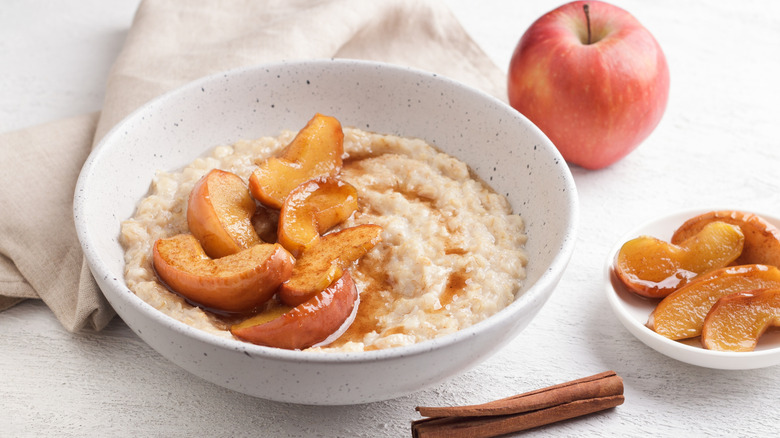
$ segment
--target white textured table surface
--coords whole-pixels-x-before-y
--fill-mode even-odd
[[[28,301],[0,314],[0,436],[408,436],[415,405],[478,403],[612,369],[624,378],[626,403],[616,409],[533,431],[528,436],[675,436],[684,430],[695,436],[774,436],[780,428],[780,366],[749,371],[719,371],[687,365],[661,355],[633,338],[614,318],[604,295],[601,270],[609,249],[621,235],[645,220],[679,209],[728,207],[780,214],[780,141],[776,131],[780,123],[780,3],[771,1],[613,1],[638,17],[660,41],[670,65],[672,82],[670,100],[664,119],[649,139],[629,157],[607,169],[595,172],[572,168],[581,198],[581,226],[576,251],[560,286],[540,314],[513,343],[472,371],[425,391],[391,401],[348,407],[309,407],[270,402],[231,392],[194,377],[155,353],[117,318],[100,333],[70,334],[64,330],[41,302]],[[4,0],[0,9],[0,133],[100,109],[104,80],[130,24],[138,0],[105,1],[97,0]],[[564,2],[551,0],[529,2],[450,0],[446,1],[481,47],[505,70],[516,41],[535,18]]]

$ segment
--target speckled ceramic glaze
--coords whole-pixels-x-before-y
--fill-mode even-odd
[[[280,401],[310,404],[352,404],[388,399],[412,393],[462,372],[484,360],[514,338],[531,321],[554,290],[573,251],[577,214],[577,196],[569,168],[547,138],[529,121],[503,103],[483,93],[434,74],[369,62],[337,60],[323,60],[259,66],[207,77],[154,100],[125,119],[110,132],[87,160],[76,187],[74,212],[78,235],[91,269],[101,289],[122,319],[156,351],[185,369],[213,383],[254,396]],[[497,191],[508,196],[514,210],[525,218],[530,260],[520,296],[509,307],[473,327],[433,340],[402,348],[356,353],[315,353],[280,350],[218,338],[174,320],[138,299],[123,282],[123,250],[118,241],[120,222],[132,215],[136,204],[147,192],[156,169],[175,170],[217,145],[268,135],[304,125],[315,111],[335,116],[346,126],[424,139],[465,162]]]

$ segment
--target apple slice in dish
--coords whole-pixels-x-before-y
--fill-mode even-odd
[[[331,228],[347,219],[358,207],[358,201],[357,190],[351,185],[332,177],[326,177],[307,181],[301,184],[293,190],[285,200],[280,213],[278,229],[278,242],[297,257],[306,249],[318,242],[321,235]]]
[[[780,288],[769,288],[731,294],[720,298],[710,310],[704,321],[701,340],[704,348],[721,351],[754,351],[761,335],[771,326],[780,326]]]
[[[615,273],[630,291],[643,296],[653,298],[661,298],[670,294],[700,274],[726,266],[741,255],[744,243],[744,235],[738,227],[722,222],[713,222],[705,226],[697,233],[676,245],[648,236],[642,236],[626,242],[620,249],[617,255],[615,265]]]
[[[708,224],[715,221],[725,222],[739,227],[745,236],[745,241],[742,253],[733,263],[734,265],[763,264],[775,266],[780,266],[780,230],[769,222],[757,215],[745,212],[725,210],[726,211],[713,211],[699,215],[688,220],[675,231],[671,239],[671,243],[678,244],[696,234]]]
[[[668,296],[659,303],[650,315],[647,326],[658,334],[673,340],[693,338],[700,335],[705,318],[712,307],[721,297],[731,294],[759,288],[780,288],[780,269],[773,266],[754,264],[721,268],[703,275],[697,278]]]
[[[334,176],[339,172],[342,166],[343,142],[344,136],[340,122],[332,117],[316,114],[281,153],[279,157],[271,157],[261,162],[249,178],[249,185],[252,196],[264,205],[271,208],[280,209],[288,194],[301,183],[322,176]]]
[[[363,256],[381,241],[382,226],[370,224],[364,224],[323,235],[317,243],[308,249],[297,259],[290,278],[279,288],[279,297],[282,302],[288,305],[295,306],[307,301],[324,289],[343,274],[346,269],[354,262]]]
[[[323,341],[341,328],[353,313],[358,297],[357,289],[348,272],[344,272],[340,278],[308,300],[283,313],[273,311],[270,315],[263,313],[232,326],[231,333],[238,338],[259,345],[287,349],[305,349]]]
[[[233,254],[259,243],[260,240],[252,224],[252,218],[256,209],[256,204],[250,194],[247,186],[238,175],[218,169],[213,169],[196,183],[189,195],[187,210],[187,221],[190,232],[197,238],[207,255],[212,258],[218,258]]]
[[[181,234],[170,238],[156,240],[153,249],[153,266],[160,280],[174,291],[196,304],[217,311],[239,313],[252,312],[271,298],[283,282],[290,278],[294,262],[294,257],[279,244],[258,244],[234,254],[216,259],[212,259],[207,256],[196,238],[190,234]]]

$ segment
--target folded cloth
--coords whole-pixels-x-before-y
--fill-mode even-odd
[[[109,73],[102,112],[0,135],[0,162],[11,181],[0,196],[5,212],[0,219],[0,311],[28,298],[41,298],[69,332],[88,327],[100,331],[115,315],[91,277],[77,240],[72,215],[73,192],[80,168],[92,148],[120,120],[152,98],[192,80],[224,70],[270,62],[328,58],[344,58],[373,60],[418,68],[449,77],[506,100],[505,76],[472,40],[447,8],[436,0],[386,0],[378,3],[359,0],[191,0],[145,0],[140,4],[123,48]]]

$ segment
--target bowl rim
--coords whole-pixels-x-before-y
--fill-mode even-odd
[[[419,355],[434,350],[451,346],[513,318],[516,311],[538,299],[546,300],[552,293],[573,253],[579,226],[579,201],[573,177],[567,170],[563,176],[568,209],[564,211],[568,225],[563,234],[560,248],[549,264],[532,285],[509,305],[484,320],[450,334],[404,346],[378,350],[350,352],[323,352],[279,349],[221,337],[191,326],[165,314],[144,301],[128,288],[124,281],[124,272],[113,273],[105,266],[92,248],[94,242],[87,228],[86,216],[80,213],[85,207],[87,197],[78,195],[83,192],[90,180],[90,175],[110,146],[112,140],[128,124],[146,111],[201,87],[229,76],[247,73],[253,71],[283,68],[310,68],[320,66],[338,66],[367,69],[381,69],[398,74],[424,77],[430,80],[443,81],[449,86],[465,91],[506,109],[511,116],[527,124],[529,128],[548,142],[551,151],[562,164],[566,162],[544,133],[524,116],[496,97],[443,75],[415,68],[374,61],[331,58],[274,62],[241,67],[207,75],[177,87],[145,103],[124,118],[106,133],[89,155],[81,170],[76,184],[73,211],[77,233],[84,255],[95,278],[102,278],[120,293],[113,295],[131,305],[163,326],[180,334],[214,346],[255,357],[263,357],[280,361],[320,363],[357,363],[390,360]]]

